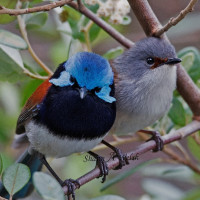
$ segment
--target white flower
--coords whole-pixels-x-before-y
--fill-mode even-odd
[[[121,0],[117,3],[116,8],[116,12],[117,12],[122,16],[123,16],[127,15],[130,11],[130,7],[128,2],[126,1],[128,0]]]
[[[101,16],[105,16],[106,17],[110,16],[110,17],[109,21],[114,24],[122,24],[124,16],[125,16],[130,12],[130,8],[129,4],[127,0],[108,0],[104,1],[98,0],[85,0],[85,4],[86,3],[89,5],[99,4],[99,8],[97,12],[97,15],[101,17]]]
[[[116,13],[110,16],[109,22],[113,23],[114,24],[122,24],[123,20],[123,17],[119,14],[116,12]]]

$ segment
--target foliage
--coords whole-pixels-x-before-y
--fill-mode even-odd
[[[31,175],[30,176],[30,171],[28,167],[26,165],[19,163],[17,163],[12,165],[3,172],[2,180],[3,184],[10,195],[11,197],[20,190],[24,187],[29,180]]]
[[[61,186],[60,185],[53,177],[49,175],[42,172],[35,172],[33,176],[33,182],[35,187],[38,192],[43,198],[43,199],[48,200],[55,200],[53,199],[61,200],[65,200],[65,196]]]
[[[0,15],[0,59],[0,169],[0,177],[4,185],[10,194],[12,196],[24,186],[30,178],[30,172],[27,166],[20,164],[12,164],[16,158],[8,147],[11,143],[16,122],[19,113],[22,106],[38,85],[42,83],[41,77],[45,77],[47,73],[41,67],[41,63],[39,59],[33,60],[33,55],[32,46],[41,59],[53,70],[59,64],[78,51],[90,50],[100,52],[106,59],[111,60],[122,54],[124,50],[121,46],[113,48],[112,43],[110,43],[107,33],[82,14],[68,6],[63,7],[50,12],[42,12],[29,14],[21,16],[24,26],[20,26],[19,21],[15,16],[4,15]],[[167,164],[161,165],[161,162],[163,157],[156,162],[149,161],[145,162],[142,160],[140,164],[135,165],[109,179],[102,187],[98,181],[90,183],[86,186],[81,188],[81,192],[77,192],[78,199],[105,200],[123,200],[136,198],[133,191],[135,184],[135,177],[140,176],[141,180],[137,183],[143,192],[141,199],[150,199],[154,200],[163,199],[191,200],[200,198],[200,193],[198,189],[200,178],[199,174],[182,165]],[[188,106],[176,90],[169,113],[151,127],[165,134],[172,132],[176,129],[184,126],[192,120],[192,114]],[[50,176],[41,172],[36,172],[33,177],[34,186],[43,199],[64,199],[64,195],[61,188],[57,182]],[[200,87],[200,54],[198,49],[190,46],[182,49],[178,53],[178,57],[182,59],[183,66],[197,86]],[[72,156],[60,171],[60,175],[73,177],[80,176],[88,171],[88,168],[94,167],[94,163],[83,163],[81,157]],[[198,169],[200,158],[199,154],[200,148],[197,141],[200,141],[200,134],[196,133],[196,138],[189,137],[186,139],[187,145],[178,143],[174,144],[174,148],[180,152],[183,157],[185,156],[184,152],[188,147],[192,160],[196,160]],[[33,0],[29,1],[22,1],[23,8],[29,8],[40,5],[45,0]],[[131,20],[130,16],[124,16],[121,25],[112,26],[123,32]],[[18,0],[0,0],[0,5],[10,8],[14,8]],[[98,14],[99,4],[93,5],[85,5],[93,12]],[[183,183],[188,184],[187,190],[178,187]],[[122,191],[127,189],[132,192],[126,196]],[[102,19],[109,23],[110,19],[105,15]],[[102,52],[98,49],[101,45],[105,46]],[[56,161],[55,165],[59,167],[61,161]],[[128,180],[131,179],[130,184],[126,184],[124,179]],[[29,36],[30,42],[28,42],[25,35]],[[19,34],[19,29],[26,34]],[[34,79],[30,77],[30,74],[35,75]],[[196,18],[199,24],[199,14]],[[199,26],[193,26],[196,30]],[[104,191],[100,191],[101,186]],[[109,195],[113,193],[117,195]]]

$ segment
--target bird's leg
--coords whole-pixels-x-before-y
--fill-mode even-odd
[[[156,142],[156,146],[153,150],[153,152],[162,151],[164,146],[164,143],[159,132],[157,131],[145,130],[141,130],[138,132],[141,132],[152,135],[152,136],[151,138],[147,140],[147,142],[151,140],[154,140]]]
[[[116,170],[120,169],[124,166],[128,164],[129,164],[129,162],[127,156],[125,154],[124,155],[120,149],[113,146],[104,140],[103,139],[101,143],[102,143],[113,150],[115,153],[116,155],[112,158],[117,157],[119,160],[119,165],[114,169]]]
[[[102,184],[104,181],[105,183],[106,177],[108,174],[109,170],[106,162],[102,156],[100,156],[97,154],[91,151],[88,151],[88,153],[96,159],[96,166],[98,166],[100,170],[100,174],[98,178],[101,177],[102,177],[102,182],[101,180]]]
[[[61,185],[63,182],[58,176],[55,172],[51,167],[47,161],[44,155],[41,154],[39,158],[40,158],[40,160],[46,167],[49,171],[59,183]]]
[[[44,155],[39,153],[39,157],[41,161],[47,168],[50,172],[55,178],[59,183],[61,186],[65,186],[65,184],[68,188],[68,192],[67,197],[68,195],[68,200],[70,199],[70,195],[72,195],[72,199],[75,200],[75,188],[77,184],[78,188],[80,187],[80,183],[76,180],[71,179],[67,179],[64,181],[62,181],[51,167],[47,161]]]

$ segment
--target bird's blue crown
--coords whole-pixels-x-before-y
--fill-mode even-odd
[[[99,92],[95,92],[96,95],[100,98],[107,102],[111,103],[117,100],[115,98],[110,96],[110,92],[111,90],[110,85],[114,84],[113,83],[113,73],[108,61],[99,55],[93,53],[85,52],[79,52],[70,58],[64,63],[65,71],[63,71],[58,79],[51,79],[50,82],[55,85],[58,86],[62,87],[67,86],[75,84],[74,83],[70,81],[71,76],[75,78],[80,87],[85,87],[89,90],[91,90],[97,87],[101,89]]]

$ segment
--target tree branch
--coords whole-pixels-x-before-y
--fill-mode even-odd
[[[132,9],[138,20],[144,31],[147,36],[153,36],[156,32],[158,29],[162,28],[162,26],[158,20],[156,16],[150,6],[147,0],[138,0],[140,1],[134,0],[128,0],[129,3]]]
[[[198,0],[191,0],[185,9],[180,12],[178,16],[174,18],[175,17],[170,18],[170,19],[166,25],[165,25],[154,34],[157,38],[158,37],[164,33],[164,32],[168,31],[171,27],[177,25],[175,24],[179,23],[190,11],[191,13],[194,7],[195,3],[197,3]]]
[[[99,26],[111,36],[117,41],[121,44],[127,48],[129,48],[133,46],[134,44],[133,42],[125,37],[111,26],[103,20],[88,9],[83,5],[80,6],[80,8],[76,2],[71,2],[67,4],[69,5],[69,6],[80,12],[90,19]]]
[[[187,73],[183,67],[179,64],[177,66],[177,89],[189,106],[192,111],[194,115],[194,119],[199,120],[200,120],[200,92],[198,87],[194,84],[192,80]]]
[[[177,81],[177,89],[181,95],[188,104],[192,111],[195,116],[195,120],[196,119],[200,120],[200,92],[196,85],[193,82],[189,76],[181,65],[177,65],[177,76],[178,74]],[[133,0],[128,0],[137,18],[145,32],[147,36],[151,36],[155,35],[156,31],[161,28],[161,25],[151,8],[147,0],[139,0],[141,1]],[[163,33],[162,37],[168,40],[165,33],[164,35]]]
[[[53,2],[49,4],[35,7],[31,8],[19,9],[9,9],[4,7],[0,5],[0,14],[3,14],[16,15],[14,16],[19,15],[31,13],[39,12],[44,11],[48,11],[53,9],[57,7],[61,7],[67,4],[72,1],[74,0],[61,0],[59,1]]]
[[[182,128],[178,130],[173,133],[162,136],[162,138],[164,142],[164,144],[172,143],[173,142],[181,139],[190,135],[198,130],[200,130],[200,122],[198,121],[192,121],[191,123]],[[136,150],[127,153],[125,154],[129,157],[133,157],[137,155],[139,155],[139,156],[155,148],[156,144],[155,141],[152,140],[150,141],[140,145]],[[92,180],[96,178],[100,175],[100,171],[99,168],[96,168],[91,171],[77,179],[79,182],[81,186]],[[118,166],[119,162],[118,158],[113,159],[115,160],[111,160],[107,162],[108,167],[110,170],[113,169]],[[66,195],[68,191],[68,190],[67,186],[64,186],[63,189],[65,193]],[[198,169],[194,169],[199,172]]]
[[[130,40],[125,37],[111,26],[103,20],[97,16],[83,5],[83,4],[79,7],[77,3],[75,2],[71,2],[74,0],[60,0],[46,5],[23,9],[9,9],[4,7],[0,5],[0,14],[18,15],[31,13],[44,11],[48,11],[57,7],[61,7],[67,4],[76,10],[80,12],[93,21],[110,35],[116,40],[120,43],[127,48],[129,48],[135,44]]]

